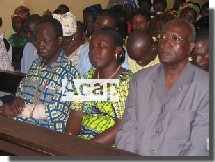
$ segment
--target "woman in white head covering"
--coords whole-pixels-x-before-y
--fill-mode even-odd
[[[63,35],[64,39],[63,44],[63,50],[64,50],[66,54],[73,63],[74,66],[77,66],[77,62],[80,51],[84,43],[85,38],[86,30],[84,26],[81,22],[77,22],[76,17],[76,16],[69,12],[66,13],[61,15],[59,14],[53,14],[53,17],[59,21],[61,22],[63,30]]]

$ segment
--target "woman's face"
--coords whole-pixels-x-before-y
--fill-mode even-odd
[[[86,27],[88,36],[91,36],[94,31],[94,27],[96,19],[97,18],[92,15],[86,14],[83,16],[83,20],[85,27]]]
[[[134,16],[132,20],[132,24],[133,30],[141,29],[142,30],[146,30],[149,26],[149,21],[146,19],[147,18],[141,15],[137,15],[135,16]]]
[[[197,19],[197,13],[194,9],[187,7],[189,8],[185,8],[179,15],[180,18],[184,19],[190,23],[192,24],[196,24],[195,23]]]
[[[23,19],[17,16],[16,16],[12,18],[12,26],[15,32],[19,32],[24,30],[24,23]]]
[[[166,8],[164,5],[165,4],[159,3],[155,3],[153,6],[154,10],[156,13],[159,12],[164,12]]]
[[[114,65],[114,67],[117,63],[115,56],[115,54],[116,46],[114,46],[113,41],[109,35],[103,32],[99,31],[95,33],[90,40],[89,50],[90,48],[89,54],[90,60],[92,64],[95,68],[105,68]]]

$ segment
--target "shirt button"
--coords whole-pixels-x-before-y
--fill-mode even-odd
[[[155,150],[151,150],[151,154],[155,154],[157,152]]]
[[[156,134],[157,133],[161,132],[161,129],[157,128],[156,130]]]
[[[166,104],[162,105],[161,109],[161,113],[163,113],[165,110],[165,105]]]
[[[161,113],[162,113],[166,110],[165,109],[163,106],[161,109]]]

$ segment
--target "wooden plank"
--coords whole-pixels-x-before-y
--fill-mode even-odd
[[[12,72],[8,71],[0,70],[0,80],[1,78],[0,85],[0,91],[12,93],[15,93],[17,89],[17,87],[20,82],[25,76],[25,74],[16,72]]]
[[[139,155],[122,150],[114,148],[110,146],[100,144],[85,140],[75,136],[71,136],[63,133],[53,131],[49,129],[22,122],[17,121],[4,117],[0,115],[0,140],[13,144],[31,151],[29,154],[35,151],[35,155],[41,154],[45,155],[54,156],[139,156]],[[22,152],[14,152],[14,151],[10,153],[17,155],[22,155]],[[0,144],[0,150],[6,151],[4,149]]]
[[[21,147],[18,145],[11,143],[0,140],[0,146],[1,150],[4,150],[5,154],[15,155],[17,154],[21,156],[39,156],[44,155],[44,154],[30,150],[26,148],[22,147]],[[1,156],[1,151],[0,154]]]

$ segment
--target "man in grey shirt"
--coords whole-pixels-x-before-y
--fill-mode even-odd
[[[184,20],[178,18],[167,23],[163,29],[163,33],[159,41],[158,50],[158,54],[161,64],[142,70],[134,74],[131,80],[129,94],[127,98],[126,107],[121,126],[116,137],[116,147],[122,149],[136,153],[145,156],[208,156],[206,141],[209,134],[209,77],[208,73],[193,65],[188,60],[188,54],[194,49],[195,31],[193,26]]]

